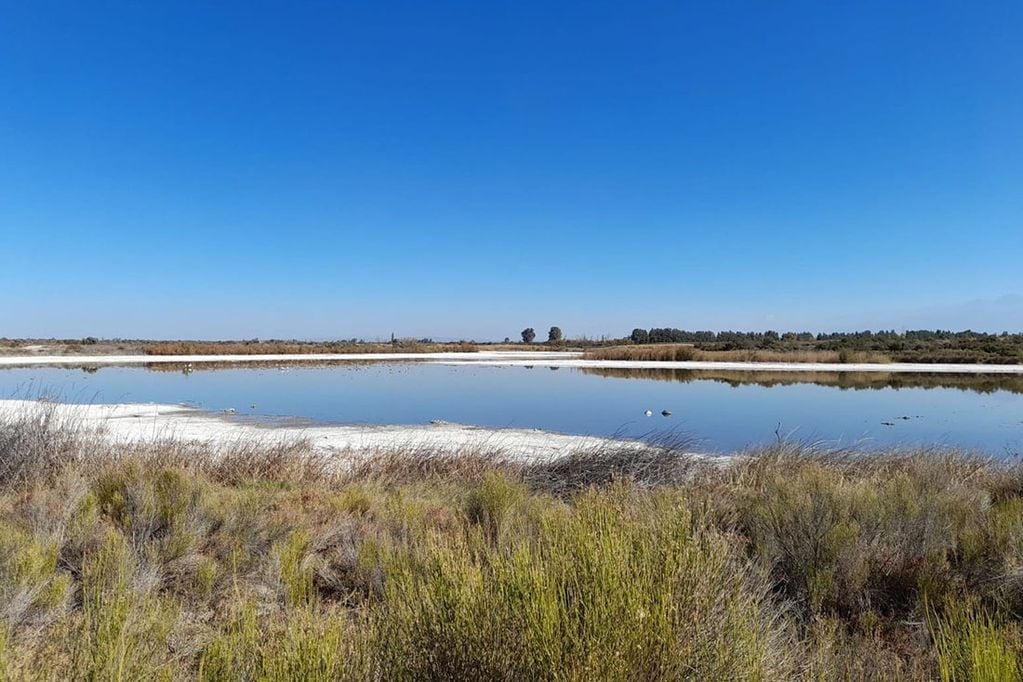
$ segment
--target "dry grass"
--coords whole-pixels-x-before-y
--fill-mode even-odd
[[[453,343],[423,343],[413,340],[400,340],[393,343],[356,343],[341,341],[331,342],[269,341],[226,341],[220,342],[198,341],[174,341],[146,342],[141,345],[142,353],[149,355],[246,355],[269,354],[328,354],[409,353],[454,352],[477,352],[479,348],[478,344],[465,342]]]
[[[854,351],[800,350],[766,350],[760,349],[738,350],[704,350],[689,344],[652,344],[615,346],[587,350],[584,355],[585,359],[606,360],[656,361],[748,362],[836,363],[891,363],[891,358],[883,353]]]
[[[1021,467],[940,450],[884,454],[830,451],[810,444],[781,442],[718,467],[681,456],[686,444],[666,442],[644,451],[604,448],[555,461],[524,463],[475,452],[456,457],[424,451],[376,454],[347,469],[313,456],[304,443],[212,450],[174,442],[112,447],[72,424],[44,418],[28,421],[0,419],[0,468],[8,473],[0,490],[0,679],[400,680],[405,679],[808,679],[1019,680],[1023,597],[1023,472]]]
[[[169,355],[192,354],[217,355],[234,354],[312,354],[335,353],[357,354],[384,353],[508,351],[533,351],[572,350],[567,345],[553,346],[541,343],[528,344],[516,343],[478,343],[474,341],[438,342],[416,339],[396,339],[394,343],[353,340],[331,341],[271,340],[225,341],[189,340],[109,340],[6,339],[0,338],[0,355]]]

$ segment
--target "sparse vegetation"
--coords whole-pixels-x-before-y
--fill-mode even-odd
[[[230,680],[343,679],[1019,679],[1023,634],[1023,471],[1018,466],[940,451],[881,455],[831,452],[784,441],[726,465],[694,462],[669,442],[639,453],[610,448],[551,462],[516,462],[471,452],[457,458],[413,451],[374,456],[346,468],[313,455],[300,443],[218,450],[172,442],[109,447],[68,422],[4,420],[0,430],[0,596],[0,676],[11,679],[185,679]]]

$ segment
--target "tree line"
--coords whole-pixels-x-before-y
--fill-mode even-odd
[[[996,363],[1023,363],[1023,333],[994,333],[969,330],[957,331],[941,329],[889,330],[815,333],[807,331],[731,331],[688,330],[667,327],[635,328],[627,337],[594,339],[579,338],[571,340],[572,346],[587,347],[656,344],[689,344],[702,351],[732,351],[741,350],[865,352],[878,353],[899,362]],[[554,326],[548,332],[547,345],[563,345],[568,343],[560,327]],[[536,329],[528,326],[520,334],[523,344],[537,343]]]
[[[635,328],[627,339],[636,344],[659,343],[731,343],[746,345],[767,342],[801,342],[882,340],[929,341],[1015,340],[1023,343],[1023,334],[977,332],[970,330],[960,331],[940,330],[909,330],[901,332],[894,330],[816,333],[791,331],[782,333],[771,330],[761,332],[747,331],[692,331],[675,328]]]
[[[713,331],[690,331],[673,328],[635,328],[630,336],[620,341],[625,344],[687,343],[701,350],[722,350],[835,351],[839,352],[854,351],[874,352],[887,355],[897,361],[912,362],[959,362],[1016,363],[1023,362],[1023,333],[934,330],[894,330],[817,333],[792,331],[781,333],[771,330],[761,332]]]

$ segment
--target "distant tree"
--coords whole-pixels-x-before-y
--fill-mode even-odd
[[[521,332],[521,336],[523,343],[529,344],[533,342],[535,338],[536,334],[534,329],[530,327],[525,329]]]
[[[561,342],[563,338],[562,330],[556,326],[552,326],[549,331],[548,336],[548,343],[556,344]]]
[[[646,344],[649,339],[649,335],[646,329],[635,328],[632,332],[630,336],[631,341],[636,344]]]
[[[504,339],[504,343],[510,343],[510,337],[505,337]]]

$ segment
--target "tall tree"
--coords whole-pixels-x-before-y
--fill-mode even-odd
[[[521,333],[523,343],[529,344],[533,342],[536,336],[535,331],[532,327],[524,329]]]

